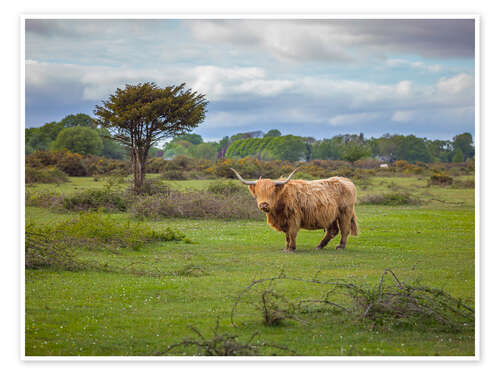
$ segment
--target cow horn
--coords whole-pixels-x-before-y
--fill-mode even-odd
[[[243,179],[235,169],[231,168],[230,168],[235,174],[237,177],[243,184],[248,185],[255,185],[257,181],[248,181]]]
[[[293,170],[286,180],[282,180],[274,181],[275,185],[282,185],[287,184],[290,180],[291,178],[294,174],[299,168],[299,167],[294,170]]]

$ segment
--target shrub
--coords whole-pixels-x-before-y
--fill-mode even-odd
[[[185,172],[181,170],[171,169],[167,169],[169,170],[165,170],[161,175],[161,178],[167,180],[187,180]]]
[[[236,219],[257,219],[263,217],[250,195],[238,194],[232,195],[229,200],[226,195],[207,192],[188,192],[172,191],[167,195],[158,194],[156,195],[139,197],[134,203],[131,210],[134,215],[140,218],[151,217],[155,218],[164,217],[203,218]]]
[[[63,208],[63,203],[64,197],[61,195],[54,194],[50,192],[45,191],[39,192],[34,192],[27,189],[25,191],[25,206],[35,206],[49,208]]]
[[[135,190],[131,187],[129,190],[129,194],[149,195],[162,194],[169,194],[170,189],[168,185],[167,185],[160,179],[148,179],[144,181],[144,182],[142,187],[140,191]]]
[[[453,178],[447,175],[439,173],[434,173],[431,177],[430,176],[429,185],[451,185],[453,182]]]
[[[168,227],[158,231],[153,230],[146,226],[139,223],[121,222],[99,212],[81,213],[76,217],[63,222],[55,226],[40,226],[28,223],[25,229],[25,267],[33,269],[42,268],[52,268],[73,271],[91,268],[103,269],[107,267],[89,263],[85,263],[76,259],[74,254],[69,249],[76,247],[95,250],[101,248],[116,252],[117,247],[139,250],[145,244],[158,241],[179,241],[190,242],[183,234],[175,231]]]
[[[68,177],[66,173],[54,167],[43,168],[39,169],[31,167],[26,167],[25,172],[25,184],[38,183],[63,183],[68,181]]]
[[[463,189],[474,189],[475,187],[475,179],[473,178],[474,179],[460,180],[454,180],[453,183],[452,187],[454,188]]]
[[[175,231],[168,227],[158,231],[153,230],[149,227],[140,223],[124,222],[112,219],[109,215],[106,215],[101,212],[81,212],[77,217],[66,221],[54,227],[54,231],[59,233],[66,238],[70,238],[73,244],[78,243],[84,247],[93,248],[97,245],[109,245],[112,247],[127,247],[137,250],[147,243],[157,241],[188,241],[184,235]]]
[[[167,161],[161,158],[157,157],[153,157],[148,160],[146,164],[146,173],[160,173],[166,169],[168,165]]]
[[[64,150],[65,151],[37,151],[26,157],[26,167],[40,168],[47,167],[57,167],[66,173],[71,176],[83,176],[105,174],[113,173],[125,176],[129,174],[130,166],[130,161],[125,161],[105,158],[94,155],[88,155],[84,156]]]
[[[51,268],[75,271],[83,268],[82,264],[75,260],[74,254],[70,252],[66,246],[55,240],[53,231],[47,228],[41,227],[28,223],[25,228],[25,268],[32,269]]]
[[[393,163],[394,167],[402,170],[411,168],[411,164],[409,163],[405,160],[398,160]]]
[[[318,311],[330,312],[334,314],[344,313],[350,319],[367,322],[371,328],[378,326],[407,328],[414,332],[416,328],[427,332],[432,329],[439,331],[457,332],[474,328],[475,314],[474,309],[463,302],[460,298],[456,298],[440,289],[418,284],[414,285],[403,283],[399,280],[392,270],[386,269],[383,273],[377,286],[358,285],[350,281],[338,279],[320,280],[316,277],[310,280],[287,276],[283,273],[278,276],[253,280],[238,296],[233,306],[230,319],[232,324],[236,326],[235,318],[238,306],[242,303],[256,305],[255,298],[263,301],[265,311],[270,309],[279,311],[278,319],[284,316],[294,317],[294,313],[300,313],[302,322],[308,313]],[[284,282],[298,282],[304,285],[320,285],[327,289],[323,289],[322,296],[297,300],[287,301],[283,295],[270,294],[276,299],[271,303],[262,299],[269,290],[256,294],[265,284]],[[274,321],[265,319],[264,323],[268,324]],[[386,281],[392,277],[392,282]],[[318,316],[313,314],[313,318]]]
[[[231,195],[241,193],[249,193],[247,187],[238,182],[230,181],[214,181],[209,184],[207,188],[208,192],[216,194]]]
[[[354,162],[354,166],[358,168],[369,169],[375,169],[379,167],[382,163],[377,159],[373,159],[370,158],[366,159],[358,160]]]
[[[82,156],[78,154],[73,154],[69,152],[64,152],[62,157],[58,160],[56,166],[61,170],[71,176],[87,176],[87,171],[84,166],[82,160]]]
[[[129,205],[129,201],[123,197],[123,193],[106,189],[90,189],[88,190],[82,191],[70,196],[63,198],[63,208],[70,210],[95,210],[101,208],[109,210],[125,211]]]
[[[186,338],[179,342],[168,346],[166,350],[154,354],[158,356],[166,354],[175,349],[182,348],[182,354],[185,354],[186,349],[190,348],[194,348],[194,355],[201,356],[256,356],[261,355],[261,348],[270,348],[277,349],[286,353],[297,354],[287,347],[279,345],[271,344],[264,342],[253,343],[254,338],[257,336],[258,332],[255,332],[249,339],[243,340],[238,335],[225,332],[219,332],[219,320],[217,320],[216,326],[212,329],[213,337],[207,338],[196,328],[192,326],[190,328],[197,336],[197,338]],[[275,356],[277,353],[273,353]]]

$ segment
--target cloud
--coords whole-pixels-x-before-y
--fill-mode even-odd
[[[364,122],[378,118],[380,115],[376,113],[357,113],[353,114],[338,115],[333,117],[328,121],[331,125],[347,125],[356,124],[362,122]]]
[[[395,111],[392,117],[392,121],[399,122],[408,122],[413,119],[415,114],[414,111]]]
[[[457,108],[473,105],[474,98],[472,78],[465,73],[448,78],[442,78],[434,84],[424,85],[405,80],[389,85],[364,81],[340,80],[329,77],[306,76],[287,79],[270,78],[267,71],[259,67],[227,68],[212,66],[201,66],[186,68],[172,66],[161,69],[125,69],[110,67],[44,63],[30,60],[26,62],[27,103],[35,106],[42,101],[46,105],[54,106],[58,104],[74,105],[85,103],[91,107],[107,97],[119,87],[140,82],[155,81],[162,86],[183,82],[194,89],[205,94],[211,103],[206,126],[214,127],[218,123],[223,127],[231,123],[236,126],[273,121],[277,122],[327,124],[337,126],[368,123],[381,119],[384,112],[386,117],[400,123],[409,122],[414,112],[429,109],[438,111],[442,108]]]
[[[424,71],[428,72],[435,73],[441,72],[444,68],[441,64],[427,64],[421,61],[411,61],[404,59],[389,59],[385,62],[389,67],[393,67],[411,68],[420,71]]]
[[[27,126],[37,126],[77,111],[90,114],[95,105],[125,84],[152,81],[162,86],[186,82],[187,86],[205,94],[210,102],[206,120],[199,129],[203,137],[211,139],[241,131],[277,128],[286,133],[332,137],[339,132],[413,132],[421,134],[444,133],[448,129],[473,131],[474,123],[474,22],[470,20],[28,20],[26,27],[26,82]]]
[[[396,86],[396,92],[400,95],[402,95],[406,96],[410,94],[412,89],[412,82],[407,80],[403,81],[400,81]]]
[[[437,85],[438,88],[441,93],[454,95],[462,93],[466,91],[470,91],[470,90],[474,85],[474,81],[472,75],[461,73],[457,75],[449,78],[441,78]]]
[[[369,55],[383,57],[390,53],[415,53],[423,57],[442,58],[461,58],[474,56],[474,19],[409,19],[405,20],[391,19],[364,19],[352,20],[345,19],[341,20],[206,20],[187,23],[197,40],[225,43],[246,48],[263,48],[276,57],[285,60],[325,60],[341,62],[364,59]],[[436,65],[430,69],[439,69]]]

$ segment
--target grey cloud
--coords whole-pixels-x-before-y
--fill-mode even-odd
[[[474,56],[474,19],[363,19],[353,20],[345,19],[343,20],[208,20],[189,23],[195,37],[202,40],[229,43],[237,46],[265,48],[278,57],[287,59],[316,60],[329,59],[333,62],[365,59],[367,56],[376,57],[383,57],[391,53],[406,53],[435,58],[469,58]]]

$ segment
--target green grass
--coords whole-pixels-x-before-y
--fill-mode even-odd
[[[388,327],[375,328],[346,316],[324,311],[304,316],[302,321],[288,320],[278,327],[265,327],[258,311],[246,303],[241,304],[236,314],[237,328],[230,324],[230,314],[237,295],[255,279],[279,275],[280,271],[301,278],[343,278],[362,285],[376,286],[384,269],[391,268],[403,282],[414,283],[440,288],[472,305],[474,301],[474,189],[427,188],[427,181],[414,178],[373,178],[370,185],[360,189],[360,195],[384,193],[397,186],[427,201],[424,205],[394,207],[358,205],[357,212],[361,234],[357,237],[350,237],[345,251],[335,250],[338,236],[324,250],[313,250],[322,238],[322,231],[300,231],[295,255],[283,253],[284,235],[270,229],[263,218],[259,221],[234,220],[230,221],[174,219],[144,222],[155,230],[170,227],[183,233],[195,243],[162,242],[146,246],[140,251],[122,249],[118,254],[102,251],[74,250],[79,258],[122,268],[124,272],[69,272],[45,270],[26,270],[26,356],[42,355],[151,355],[187,337],[195,337],[188,325],[193,325],[209,336],[216,321],[220,317],[220,331],[234,333],[246,340],[256,331],[260,332],[257,340],[288,346],[299,355],[324,356],[359,355],[474,355],[474,331],[470,328],[458,333]],[[316,297],[321,289],[302,283],[285,281],[275,284],[276,290],[291,299]],[[76,214],[52,212],[43,208],[27,207],[26,219],[39,224],[56,224]],[[100,183],[87,178],[71,178],[72,188],[88,188]],[[211,181],[180,181],[174,183],[186,189],[203,189]],[[130,270],[153,271],[162,275],[155,277],[134,275]],[[117,219],[130,220],[128,213],[112,214]],[[263,348],[262,354],[281,353],[271,348]],[[428,201],[433,195],[440,201]],[[186,354],[193,354],[193,349],[186,349]],[[248,298],[259,297],[251,293]]]

